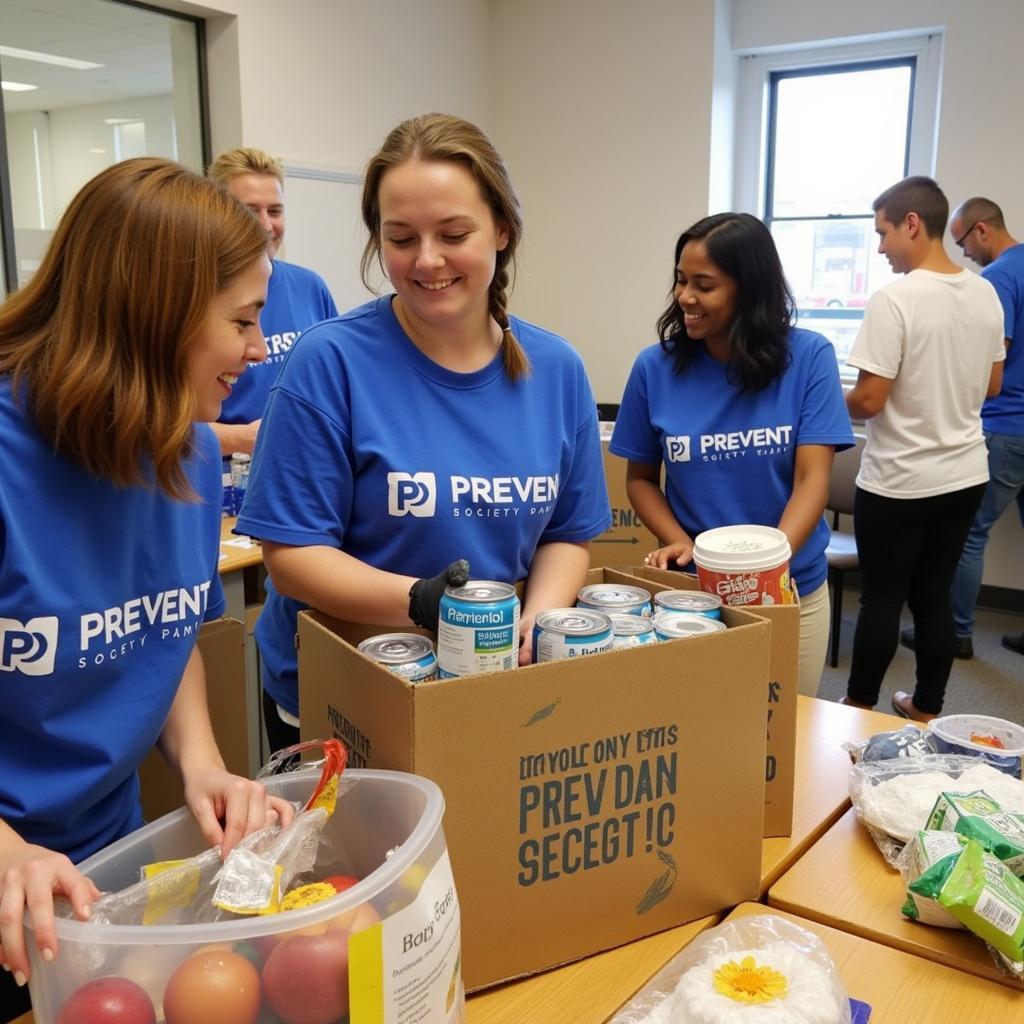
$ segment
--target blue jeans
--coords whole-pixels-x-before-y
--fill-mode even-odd
[[[954,626],[956,637],[972,637],[975,607],[983,577],[984,551],[991,529],[1012,501],[1016,500],[1022,521],[1024,524],[1024,437],[985,432],[988,454],[990,479],[964,545],[952,586]]]

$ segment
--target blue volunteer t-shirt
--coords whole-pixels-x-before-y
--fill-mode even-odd
[[[691,539],[706,530],[727,525],[754,524],[777,526],[793,490],[796,450],[799,445],[832,445],[841,450],[851,446],[854,439],[843,397],[833,345],[816,332],[792,328],[787,338],[792,360],[783,374],[760,392],[742,394],[727,378],[727,366],[709,356],[702,343],[696,346],[696,358],[682,374],[674,373],[673,357],[656,344],[642,351],[631,370],[609,448],[615,454],[647,465],[665,465],[666,495],[673,514]],[[802,594],[812,593],[827,577],[826,549],[830,530],[824,517],[800,550],[791,558],[791,574]]]
[[[983,426],[986,431],[1015,436],[1024,436],[1024,244],[1018,244],[1004,251],[996,260],[981,270],[981,275],[993,285],[1003,307],[1005,337],[1011,341],[1003,368],[1003,385],[998,395],[985,401],[981,411]]]
[[[307,331],[287,361],[273,391],[259,435],[238,532],[292,546],[328,545],[383,570],[419,577],[435,576],[457,557],[469,558],[473,578],[515,582],[526,577],[538,545],[550,542],[586,542],[610,526],[595,405],[581,359],[563,339],[513,317],[510,326],[531,361],[531,376],[513,383],[504,372],[501,354],[479,371],[461,374],[441,367],[418,350],[401,329],[387,295]],[[264,684],[276,703],[298,715],[295,634],[299,603],[281,596],[268,584],[268,598],[256,630],[265,669]]]
[[[225,604],[218,575],[220,462],[217,441],[207,426],[196,427],[196,451],[185,468],[200,502],[174,502],[153,489],[119,488],[92,476],[44,443],[22,405],[15,404],[9,377],[0,377],[0,641],[0,817],[27,841],[63,852],[77,862],[142,824],[136,770],[160,734],[203,620],[220,616]]]
[[[218,422],[228,424],[249,423],[263,416],[272,386],[290,349],[303,331],[317,322],[337,316],[337,310],[326,284],[319,275],[307,268],[273,259],[266,304],[260,314],[260,323],[267,347],[267,359],[261,363],[252,363],[234,386],[230,395],[224,402]]]

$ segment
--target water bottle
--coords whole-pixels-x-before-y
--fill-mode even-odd
[[[249,475],[251,458],[249,454],[235,452],[231,458],[231,482],[233,494],[233,506],[235,516],[239,514],[246,492]]]

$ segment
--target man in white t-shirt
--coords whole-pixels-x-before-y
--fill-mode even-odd
[[[902,277],[872,295],[847,365],[860,369],[857,385],[846,395],[850,417],[867,421],[867,440],[857,481],[854,518],[862,583],[861,602],[845,703],[872,708],[898,643],[900,612],[908,602],[914,617],[917,682],[913,696],[898,690],[891,701],[898,714],[924,722],[940,714],[953,656],[953,625],[950,588],[963,545],[990,474],[979,412],[984,399],[1000,392],[1004,356],[1002,307],[991,284],[952,262],[942,244],[949,209],[947,199],[933,179],[917,176],[903,180],[881,194],[873,204],[880,251]]]

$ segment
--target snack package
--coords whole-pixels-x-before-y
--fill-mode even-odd
[[[611,1024],[762,1024],[767,1021],[791,1024],[852,1024],[851,1005],[843,982],[823,943],[815,935],[787,920],[767,913],[728,921],[703,933],[673,959],[611,1019]]]
[[[1005,864],[1018,878],[1024,879],[1024,815],[1001,811],[980,816],[962,816],[956,824],[956,832],[968,838],[975,839],[983,848]]]
[[[902,758],[910,758],[937,753],[936,748],[931,732],[912,724],[899,729],[876,734],[865,741],[854,742],[849,740],[841,745],[848,752],[853,762],[887,760]]]
[[[931,812],[926,826],[928,830],[953,832],[962,817],[970,815],[983,815],[1001,811],[1000,805],[982,790],[976,790],[969,793],[944,791],[939,795]]]
[[[922,830],[918,832],[906,846],[900,855],[899,866],[906,884],[906,899],[901,909],[904,916],[922,923],[938,927],[961,929],[965,926],[937,901],[936,897],[966,843],[966,838],[955,833]]]
[[[1018,978],[1024,978],[1024,885],[1001,861],[986,852],[976,840],[968,840],[937,894],[937,900],[970,930],[985,940],[999,955],[1006,967]]]
[[[856,763],[851,768],[849,778],[850,796],[858,817],[867,828],[889,864],[898,868],[898,856],[904,845],[920,830],[925,829],[937,800],[943,792],[971,792],[982,789],[1003,811],[1024,812],[1024,783],[995,769],[978,756],[928,754],[915,757]]]

